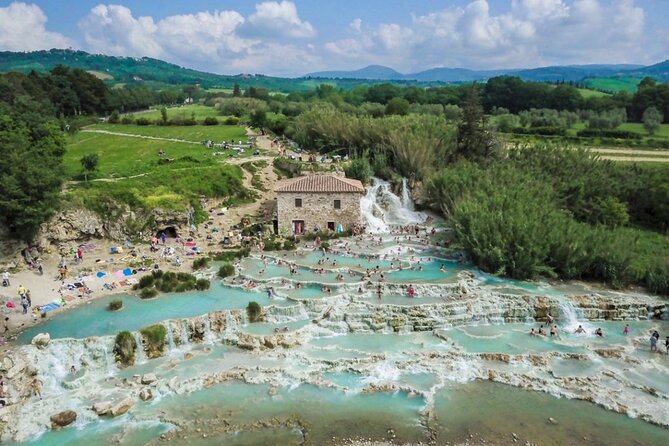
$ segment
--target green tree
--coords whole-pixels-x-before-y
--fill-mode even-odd
[[[477,162],[482,162],[490,158],[494,155],[494,144],[491,136],[485,129],[485,123],[482,104],[481,103],[478,84],[474,83],[467,92],[466,98],[462,110],[462,119],[458,126],[457,139],[457,154],[462,157]]]
[[[657,108],[653,107],[648,107],[644,112],[642,118],[643,125],[645,130],[647,131],[649,135],[653,135],[660,127],[663,117]]]
[[[112,124],[116,124],[120,122],[120,117],[118,111],[114,110],[110,115],[108,119],[108,122]]]
[[[388,102],[385,109],[385,115],[400,115],[404,116],[409,114],[410,106],[409,102],[405,99],[400,97],[395,97]]]
[[[87,177],[89,173],[93,173],[97,170],[99,162],[99,158],[97,153],[91,153],[84,156],[79,160],[84,170],[85,179],[87,182]]]
[[[255,110],[255,111],[251,113],[250,119],[250,123],[252,127],[262,128],[263,127],[267,124],[267,119],[266,112],[263,110]]]
[[[242,94],[241,91],[240,87],[238,83],[235,83],[233,89],[233,97],[241,97]]]
[[[357,179],[364,183],[368,182],[370,177],[372,176],[373,172],[368,160],[365,158],[360,158],[352,161],[345,169],[345,173],[347,178]]]
[[[168,121],[168,115],[166,107],[162,107],[160,111],[161,115],[161,120],[163,124],[166,124]]]
[[[40,114],[40,104],[25,97],[18,97],[12,106],[0,103],[0,192],[0,222],[9,230],[10,235],[30,243],[40,227],[57,209],[60,189],[65,176],[62,161],[65,150],[65,141],[58,124]]]

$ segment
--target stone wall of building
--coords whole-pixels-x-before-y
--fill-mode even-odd
[[[335,230],[340,223],[344,230],[349,230],[355,225],[361,223],[360,201],[363,193],[342,193],[330,192],[326,193],[304,192],[279,192],[277,199],[277,214],[280,234],[287,234],[292,233],[292,224],[294,220],[304,220],[305,230],[311,232],[316,228],[322,231],[326,231],[328,227],[328,222],[334,222]],[[341,209],[335,209],[334,200],[341,200]],[[302,207],[295,207],[295,199],[302,199]]]

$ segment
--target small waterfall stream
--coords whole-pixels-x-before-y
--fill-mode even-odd
[[[427,218],[426,214],[414,211],[406,179],[403,179],[402,186],[402,196],[401,198],[394,194],[390,184],[386,181],[373,177],[372,184],[368,189],[366,194],[361,200],[361,211],[364,223],[368,232],[377,233],[389,232],[389,225],[403,225],[419,223],[423,223]]]
[[[144,348],[143,339],[141,333],[135,331],[134,335],[136,343],[137,348],[136,349],[137,358],[136,363],[138,364],[142,364],[146,362],[146,356]]]

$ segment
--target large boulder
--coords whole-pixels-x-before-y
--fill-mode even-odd
[[[50,342],[50,335],[47,333],[39,333],[32,338],[31,344],[36,346],[37,348],[42,349],[46,347]]]
[[[126,398],[113,405],[112,406],[109,412],[113,417],[116,417],[126,413],[133,405],[135,403],[131,397],[126,397]]]
[[[151,384],[157,381],[157,376],[153,373],[147,373],[142,376],[141,380],[141,384],[142,384],[146,385]]]
[[[105,401],[101,401],[103,402],[98,402],[93,405],[92,410],[99,416],[108,414],[111,410],[112,406],[111,402]]]
[[[144,401],[147,401],[153,398],[153,394],[151,389],[147,387],[140,389],[139,397]]]
[[[76,412],[72,410],[65,410],[51,416],[50,418],[52,426],[52,429],[58,429],[67,426],[71,424],[76,420],[77,416]]]

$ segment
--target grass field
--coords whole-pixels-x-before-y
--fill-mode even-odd
[[[219,113],[214,107],[196,104],[188,105],[176,107],[167,107],[168,119],[190,119],[193,114],[197,121],[201,121],[208,117],[219,117]],[[138,117],[147,118],[153,120],[157,120],[161,119],[160,107],[146,112],[139,113],[134,116]]]
[[[628,77],[621,77],[619,78],[598,78],[586,79],[585,82],[588,87],[599,90],[614,92],[625,91],[632,93],[636,92],[639,83],[641,79]]]
[[[228,141],[232,141],[236,142],[240,141],[247,142],[248,138],[244,127],[223,125],[209,126],[200,125],[190,126],[154,126],[156,125],[145,126],[116,124],[97,124],[85,128],[93,130],[104,130],[114,132],[163,138],[170,138],[196,142],[201,142],[205,140],[212,140],[216,142]]]
[[[190,208],[199,209],[198,197],[223,197],[228,204],[243,202],[253,198],[253,194],[243,186],[243,176],[240,168],[225,162],[235,151],[231,150],[209,149],[198,142],[205,139],[247,141],[243,127],[223,126],[202,126],[168,127],[95,124],[87,130],[105,130],[124,133],[130,136],[101,133],[80,132],[68,138],[64,162],[66,170],[71,179],[81,180],[83,171],[80,160],[85,154],[96,153],[99,157],[98,170],[86,181],[76,181],[68,184],[65,199],[66,203],[84,206],[104,215],[117,207],[114,203],[145,209],[160,208],[184,211]],[[167,138],[178,138],[193,142],[165,141],[132,136],[139,135]],[[160,165],[158,153],[162,149],[165,153],[164,158],[171,158],[173,162]],[[223,156],[213,156],[212,152],[224,152]],[[251,156],[251,150],[241,156]]]
[[[598,97],[609,96],[609,94],[601,91],[594,90],[582,88],[579,88],[578,90],[583,98]]]

